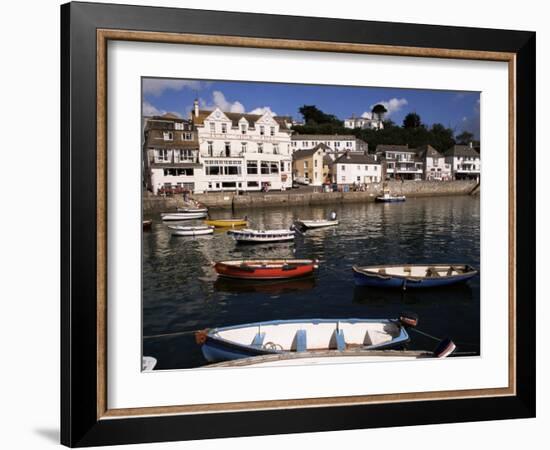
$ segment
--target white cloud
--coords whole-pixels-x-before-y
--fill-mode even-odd
[[[245,111],[244,105],[238,101],[231,102],[227,100],[224,94],[220,91],[214,91],[212,94],[212,103],[210,104],[203,99],[200,99],[200,105],[202,109],[210,110],[219,107],[222,111],[227,112],[244,113]]]
[[[405,98],[397,99],[399,98],[393,98],[386,101],[380,101],[375,103],[370,106],[371,110],[376,104],[382,104],[387,110],[386,117],[390,116],[394,113],[399,111],[409,103]]]
[[[199,81],[193,80],[162,79],[147,78],[143,80],[143,93],[155,96],[159,96],[166,90],[170,90],[179,91],[185,88],[199,90],[205,87],[205,83]]]
[[[276,116],[277,115],[276,112],[272,111],[270,107],[268,106],[263,106],[265,107],[260,107],[256,108],[251,111],[249,111],[249,115],[250,114],[262,115],[267,112],[271,113],[272,116]]]
[[[153,105],[149,102],[144,100],[143,105],[143,116],[157,116],[162,115],[166,113],[166,111],[162,110],[160,110]]]

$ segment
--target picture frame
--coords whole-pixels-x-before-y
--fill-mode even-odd
[[[535,104],[535,33],[530,32],[270,15],[85,3],[68,3],[61,7],[61,143],[61,202],[62,206],[61,253],[61,443],[73,447],[245,436],[534,417],[535,413]],[[178,405],[127,410],[111,410],[107,404],[107,203],[107,63],[107,42],[117,40],[155,43],[258,48],[414,57],[505,61],[509,71],[509,189],[506,193],[509,207],[508,239],[509,261],[509,384],[507,388],[452,392],[434,392],[353,398],[293,399],[269,402],[195,406]]]

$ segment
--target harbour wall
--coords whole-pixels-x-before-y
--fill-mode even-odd
[[[377,196],[382,194],[383,188],[387,187],[392,195],[404,195],[408,197],[420,197],[462,195],[468,195],[479,190],[478,183],[473,180],[439,182],[433,181],[390,181],[383,183],[367,183],[365,191],[353,192],[313,192],[301,193],[295,190],[273,193],[246,193],[239,195],[233,192],[222,192],[195,194],[191,197],[212,209],[234,209],[260,207],[302,206],[314,205],[373,202]],[[147,192],[143,196],[143,208],[145,213],[150,212],[169,211],[184,205],[182,195],[170,197],[155,196]]]

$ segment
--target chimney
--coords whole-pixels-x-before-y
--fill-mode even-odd
[[[473,148],[473,143],[471,140],[469,143],[469,147],[472,148]]]
[[[195,118],[198,117],[199,113],[199,104],[197,99],[195,99],[194,102],[194,116]]]

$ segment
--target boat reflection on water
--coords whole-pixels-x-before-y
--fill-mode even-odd
[[[472,288],[467,283],[463,283],[448,287],[443,287],[421,290],[388,289],[359,286],[355,286],[353,296],[353,303],[366,305],[403,304],[419,304],[426,305],[435,304],[439,305],[443,302],[451,304],[464,304],[471,303],[474,299]]]
[[[314,288],[316,283],[314,276],[287,280],[249,280],[233,279],[220,277],[215,281],[214,286],[215,291],[219,292],[234,293],[259,293],[273,295],[279,295],[284,293],[288,293],[300,291],[306,291]]]

